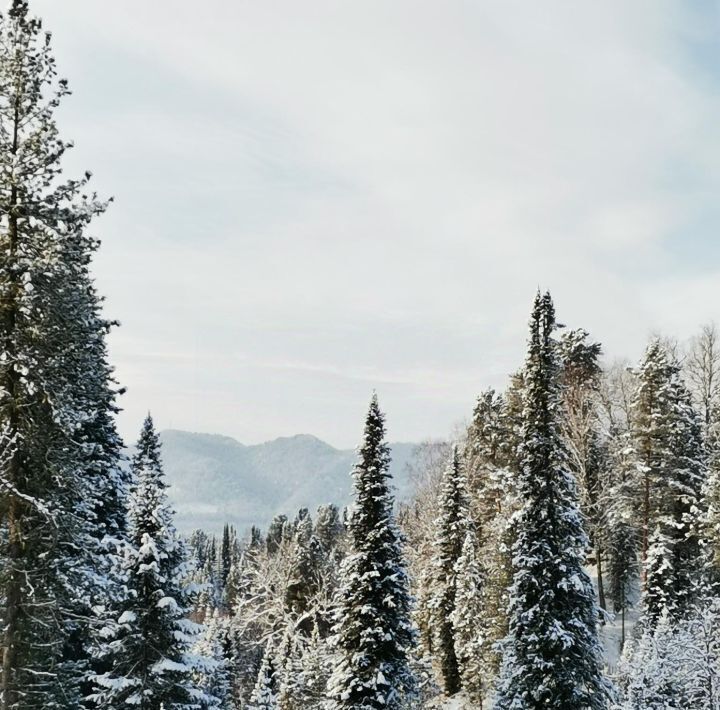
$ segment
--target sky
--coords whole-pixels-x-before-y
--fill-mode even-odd
[[[91,168],[98,192],[115,197],[110,211],[93,225],[103,244],[94,266],[99,289],[106,297],[106,313],[123,324],[111,335],[111,356],[126,392],[122,399],[121,433],[133,440],[148,409],[161,427],[230,435],[247,444],[308,432],[342,448],[359,444],[367,401],[377,389],[392,441],[445,436],[471,412],[475,396],[487,386],[500,388],[523,361],[528,314],[537,287],[552,290],[560,322],[586,329],[605,346],[606,359],[639,358],[650,334],[660,332],[687,339],[709,320],[720,320],[720,3],[696,0],[548,0],[542,3],[477,0],[122,0],[30,0],[53,34],[58,66],[74,90],[58,114],[64,136],[76,142],[65,168],[69,175]]]

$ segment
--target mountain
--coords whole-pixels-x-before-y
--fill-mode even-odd
[[[180,531],[186,533],[195,528],[218,532],[226,521],[242,532],[254,524],[265,527],[274,515],[281,513],[293,516],[300,507],[308,507],[311,511],[324,502],[343,506],[350,502],[352,487],[350,473],[357,458],[354,451],[336,449],[315,437],[307,435],[279,438],[259,445],[245,446],[231,437],[166,429],[161,435],[166,476],[170,487],[168,492],[177,512],[177,525]],[[392,454],[391,470],[398,500],[407,498],[411,490],[407,466],[416,445],[409,443],[391,444]]]

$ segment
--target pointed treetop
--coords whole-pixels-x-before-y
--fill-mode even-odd
[[[9,15],[14,18],[23,18],[27,16],[29,8],[27,0],[13,0],[12,4],[9,11]]]
[[[161,453],[161,444],[153,422],[152,416],[148,414],[143,424],[132,461],[132,467],[138,480],[152,480],[153,484],[163,489],[167,487],[164,478]]]

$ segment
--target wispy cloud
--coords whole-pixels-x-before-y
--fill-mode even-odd
[[[669,328],[683,336],[717,312],[720,280],[703,258],[718,229],[720,95],[717,50],[718,13],[709,5],[662,0],[526,3],[380,1],[355,2],[274,0],[243,3],[127,0],[121,3],[34,1],[55,33],[60,65],[70,76],[75,91],[62,121],[78,144],[71,166],[95,168],[99,187],[117,196],[112,212],[97,225],[106,243],[96,265],[100,286],[108,295],[108,310],[125,324],[112,341],[120,377],[129,385],[123,429],[131,432],[147,407],[176,427],[222,431],[247,442],[308,430],[340,446],[352,445],[369,387],[378,385],[398,439],[441,434],[468,412],[477,388],[498,384],[521,362],[528,306],[537,284],[554,289],[561,321],[589,328],[612,355],[636,356],[648,331]],[[269,375],[273,363],[302,363]],[[142,357],[142,353],[172,352],[173,358]]]

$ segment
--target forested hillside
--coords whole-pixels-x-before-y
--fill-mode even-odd
[[[260,444],[247,446],[230,437],[173,430],[160,431],[165,468],[170,488],[168,494],[175,508],[177,528],[187,534],[197,527],[218,535],[225,524],[230,524],[242,532],[254,525],[266,527],[274,515],[304,507],[314,508],[328,499],[343,507],[350,501],[352,486],[348,473],[356,459],[353,450],[340,450],[310,435],[284,437]],[[408,475],[408,464],[415,448],[415,444],[395,443],[391,445],[392,455],[391,470],[397,498],[406,501],[414,486]]]

